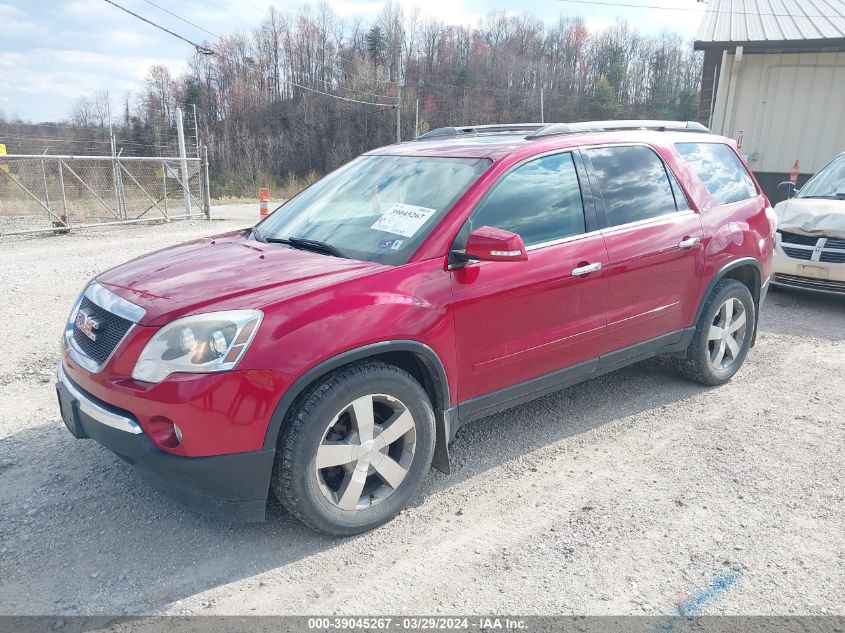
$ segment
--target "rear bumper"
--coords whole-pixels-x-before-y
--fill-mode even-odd
[[[58,371],[57,391],[62,409],[62,416],[71,433],[80,439],[91,438],[110,450],[130,464],[151,486],[173,498],[189,509],[226,521],[264,521],[270,478],[275,451],[271,449],[205,457],[184,457],[166,453],[155,447],[130,413],[111,406],[84,391],[69,378],[60,364]]]

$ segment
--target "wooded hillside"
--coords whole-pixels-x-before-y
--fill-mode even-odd
[[[271,8],[258,30],[241,32],[206,43],[215,55],[195,54],[184,77],[173,77],[164,66],[151,67],[143,94],[128,95],[118,107],[103,93],[77,102],[66,124],[52,125],[0,121],[0,135],[11,153],[37,152],[109,154],[108,121],[115,122],[118,148],[126,155],[161,155],[175,150],[174,116],[177,105],[187,111],[186,130],[193,135],[192,106],[197,105],[200,138],[208,144],[214,195],[254,194],[257,185],[275,186],[288,176],[327,172],[365,150],[396,141],[396,107],[400,107],[402,140],[414,139],[415,110],[419,103],[419,132],[445,125],[540,121],[542,89],[545,122],[616,118],[696,119],[701,60],[690,43],[671,33],[647,37],[623,22],[597,34],[589,32],[580,17],[562,16],[552,25],[533,16],[492,13],[475,25],[452,25],[418,15],[388,1],[374,23],[339,18],[326,3],[287,14]]]

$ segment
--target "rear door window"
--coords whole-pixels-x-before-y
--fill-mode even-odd
[[[644,146],[612,146],[608,147],[588,149],[584,152],[588,157],[597,179],[597,184],[604,202],[607,226],[616,226],[660,216],[677,211],[679,207],[676,203],[675,194],[664,164],[654,151]],[[686,202],[681,195],[683,202],[681,206],[686,207]]]
[[[722,143],[677,143],[676,148],[697,176],[703,183],[718,204],[727,204],[753,198],[758,194],[753,181],[739,158],[731,148]]]

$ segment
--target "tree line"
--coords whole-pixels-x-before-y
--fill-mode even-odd
[[[582,18],[561,15],[552,25],[535,16],[491,12],[474,26],[448,24],[388,1],[372,24],[358,18],[342,19],[325,2],[286,13],[271,7],[258,28],[219,37],[219,41],[207,43],[214,55],[194,54],[183,76],[174,77],[165,66],[152,66],[141,94],[127,95],[119,107],[113,107],[106,94],[78,100],[65,124],[39,125],[0,120],[0,133],[51,141],[50,150],[107,154],[108,124],[113,123],[118,146],[130,155],[161,155],[175,151],[175,114],[178,106],[186,112],[186,133],[194,134],[193,110],[196,105],[198,134],[208,146],[214,195],[253,195],[257,186],[279,186],[283,179],[330,171],[362,152],[397,140],[397,109],[402,140],[441,126],[506,122],[538,122],[542,116],[548,122],[622,118],[696,119],[702,57],[678,34],[646,35],[622,21],[600,32],[589,32]]]

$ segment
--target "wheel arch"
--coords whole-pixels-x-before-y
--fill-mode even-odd
[[[724,266],[713,276],[701,297],[695,316],[694,324],[698,322],[707,301],[716,285],[723,279],[734,279],[747,286],[751,293],[755,307],[755,322],[751,345],[755,345],[757,332],[757,324],[759,317],[759,309],[761,300],[762,278],[761,266],[758,260],[752,257],[746,257],[732,261]]]
[[[432,348],[418,341],[410,340],[395,340],[371,344],[345,351],[312,367],[301,375],[286,391],[275,408],[266,432],[263,448],[268,449],[276,447],[280,433],[296,401],[312,385],[334,370],[362,360],[378,360],[399,367],[418,380],[430,398],[435,414],[435,421],[437,427],[435,453],[432,465],[439,470],[449,474],[448,442],[452,407],[447,374],[441,359]]]

